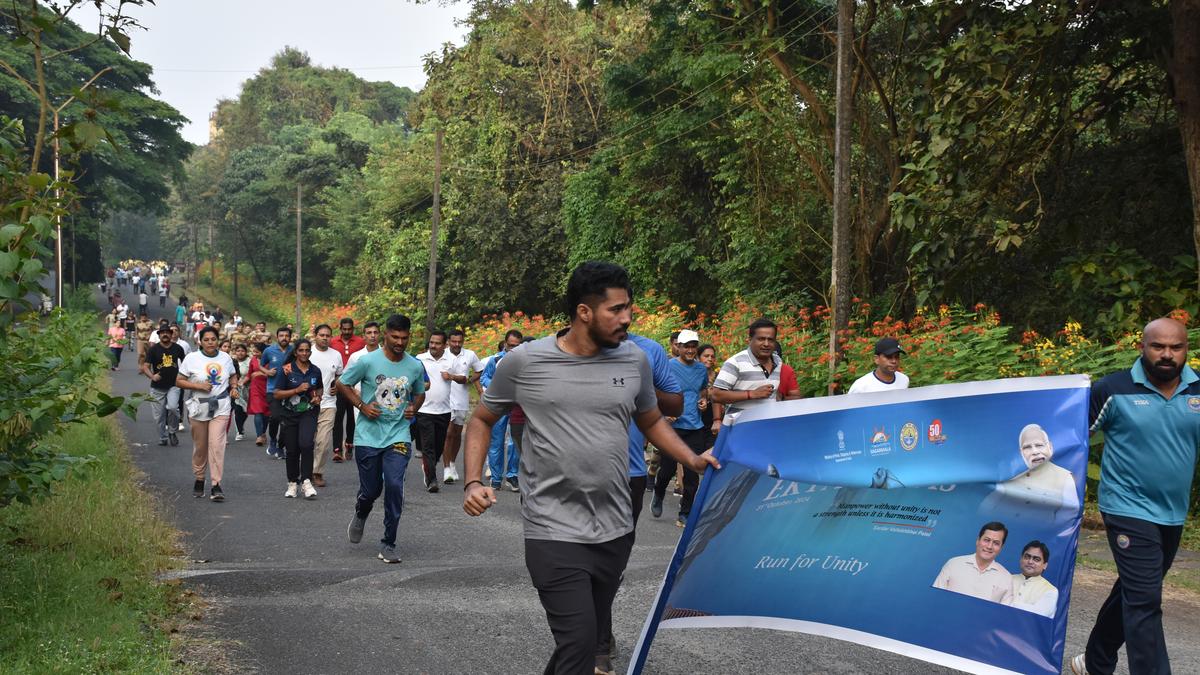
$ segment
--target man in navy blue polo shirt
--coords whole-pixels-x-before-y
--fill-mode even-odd
[[[1075,656],[1069,664],[1075,674],[1109,675],[1115,671],[1120,645],[1125,644],[1131,674],[1171,673],[1162,626],[1162,583],[1177,551],[1188,510],[1192,478],[1200,439],[1200,378],[1187,364],[1187,335],[1185,327],[1173,319],[1163,318],[1150,322],[1143,331],[1142,355],[1130,370],[1111,374],[1092,386],[1090,408],[1092,430],[1103,430],[1105,442],[1099,487],[1099,505],[1119,575],[1107,600],[1103,603],[1087,644],[1086,653]]]

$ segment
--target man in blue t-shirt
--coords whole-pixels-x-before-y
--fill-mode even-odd
[[[669,358],[664,348],[657,341],[630,332],[627,339],[643,350],[646,354],[651,366],[660,412],[667,417],[674,417],[682,413],[683,402],[682,390],[671,371]],[[635,526],[640,515],[648,485],[647,470],[645,455],[645,437],[635,424],[631,424],[629,432],[630,487],[633,504],[633,518]]]
[[[403,505],[403,478],[413,447],[410,431],[411,420],[424,401],[426,371],[421,362],[406,352],[410,338],[411,322],[405,315],[393,314],[386,322],[382,348],[369,353],[349,365],[337,381],[338,393],[361,413],[355,430],[355,460],[358,468],[360,483],[354,515],[348,526],[348,538],[353,544],[361,541],[366,520],[376,499],[383,494],[385,507],[384,526],[378,557],[386,563],[397,563],[402,560],[396,549],[397,528]],[[361,396],[353,387],[361,383]]]
[[[269,444],[266,451],[268,455],[276,459],[285,459],[285,449],[280,446],[278,442],[281,415],[278,402],[274,400],[273,394],[275,387],[275,376],[291,351],[292,330],[285,326],[277,329],[276,334],[277,344],[268,346],[263,352],[260,358],[260,363],[268,377],[266,384],[266,395],[271,411],[268,424]]]
[[[702,420],[699,404],[708,386],[708,369],[697,360],[699,337],[695,331],[685,329],[679,333],[676,345],[680,356],[669,361],[670,372],[683,390],[683,409],[680,415],[672,421],[672,426],[683,441],[695,454],[700,455],[706,450],[707,430]],[[661,516],[666,491],[671,479],[676,473],[677,461],[663,453],[655,480],[654,495],[651,505],[651,513],[656,518]],[[683,491],[676,526],[683,527],[689,514],[699,482],[699,475],[685,468],[683,476]]]
[[[1200,438],[1200,378],[1187,364],[1187,330],[1175,319],[1160,318],[1144,327],[1141,356],[1131,369],[1108,375],[1092,386],[1090,408],[1091,429],[1105,432],[1098,502],[1119,577],[1099,612],[1085,651],[1069,661],[1073,673],[1113,674],[1121,645],[1125,645],[1130,673],[1170,673],[1170,668],[1162,625],[1162,584],[1177,552],[1185,523]]]
[[[494,490],[500,488],[503,479],[511,491],[519,492],[518,472],[520,459],[517,447],[511,440],[505,443],[506,433],[508,429],[509,415],[505,415],[492,427],[488,450],[488,465],[491,486]],[[515,329],[509,329],[498,353],[488,358],[479,380],[481,395],[491,383],[500,362],[506,354],[522,344],[523,336],[521,332]],[[505,449],[507,449],[507,463],[505,459]]]

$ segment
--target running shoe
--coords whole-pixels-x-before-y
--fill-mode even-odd
[[[513,477],[509,477],[506,481],[510,491],[514,492],[518,492],[520,491],[518,478],[514,476]]]
[[[193,488],[193,497],[200,498],[204,496],[204,480],[195,480]]]
[[[177,429],[178,432],[183,432],[185,427],[183,422],[180,422]]]
[[[1078,654],[1070,659],[1070,668],[1073,675],[1088,675],[1086,668],[1085,654]]]
[[[317,492],[310,479],[304,480],[302,485],[303,495],[306,500],[310,500],[316,498]]]
[[[448,466],[444,467],[443,476],[443,482],[446,484],[452,484],[459,479],[456,468],[453,464]]]
[[[241,441],[244,439],[244,435],[241,433],[237,433],[235,436],[234,440],[237,441]]]
[[[211,486],[210,500],[214,502],[223,502],[225,498],[222,490],[220,484],[215,484]]]
[[[651,512],[654,518],[661,517],[663,510],[663,499],[655,495],[652,500],[651,505]]]
[[[298,487],[298,483],[293,482],[289,482],[286,490],[284,494],[285,498],[295,498],[297,495]]]
[[[379,559],[386,563],[397,563],[401,562],[401,558],[396,549],[395,546],[387,545],[383,545],[378,555]]]
[[[366,520],[355,515],[350,522],[347,529],[348,540],[352,543],[358,544],[362,538]]]

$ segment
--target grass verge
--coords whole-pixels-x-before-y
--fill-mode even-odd
[[[29,506],[16,504],[0,509],[0,649],[5,673],[87,672],[171,672],[176,669],[170,633],[184,596],[177,585],[158,583],[155,574],[172,564],[177,532],[156,513],[151,498],[138,487],[138,475],[129,460],[115,421],[109,417],[70,427],[63,435],[64,450],[74,455],[94,455],[96,459],[62,482],[53,496]]]

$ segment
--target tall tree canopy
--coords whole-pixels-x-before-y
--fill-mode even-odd
[[[46,91],[51,107],[58,107],[75,97],[59,114],[64,168],[72,172],[78,195],[78,206],[67,223],[66,236],[73,237],[74,246],[65,247],[68,257],[74,250],[75,268],[81,281],[101,279],[101,225],[117,211],[165,215],[173,181],[183,176],[183,162],[193,147],[182,138],[179,131],[187,119],[169,105],[157,99],[150,66],[126,56],[127,37],[118,31],[99,38],[82,30],[71,19],[61,16],[64,7],[14,2],[0,14],[0,112],[23,121],[29,145],[34,145],[39,115],[34,43],[22,36],[30,30],[40,31],[37,48],[42,50]],[[53,175],[53,154],[48,146],[38,160],[39,170]],[[68,260],[63,267],[69,271],[73,267]],[[94,82],[81,91],[99,73]]]

